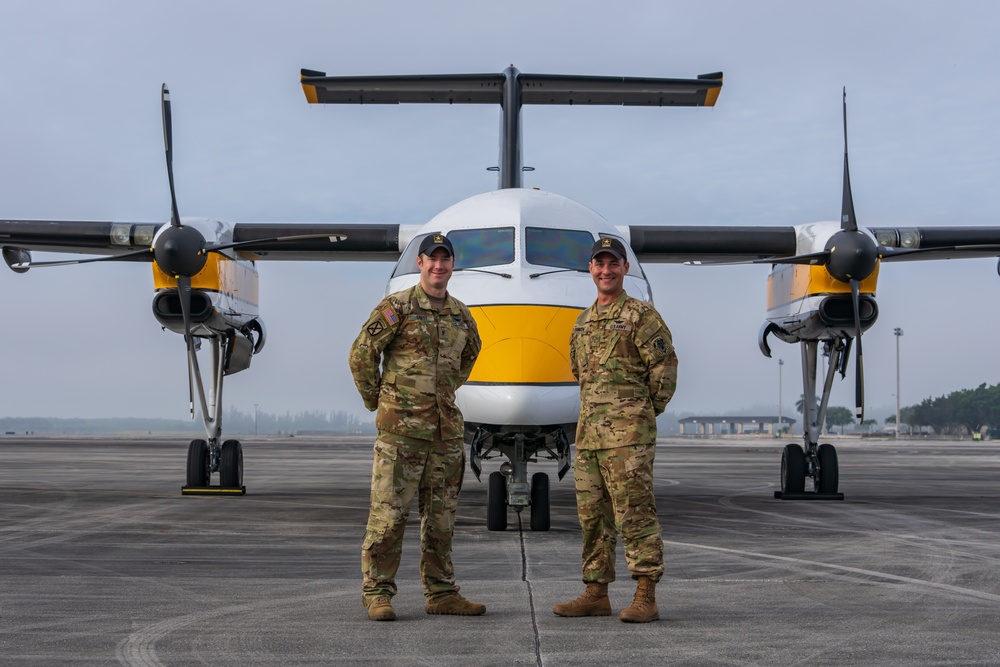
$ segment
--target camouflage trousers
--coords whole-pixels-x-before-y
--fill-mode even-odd
[[[362,551],[363,599],[366,604],[379,595],[393,596],[396,592],[395,576],[400,563],[404,531],[414,496],[417,495],[420,518],[420,572],[424,593],[431,600],[458,591],[451,557],[456,511],[464,474],[465,456],[462,440],[438,441],[420,440],[380,431],[375,443],[371,488],[370,511]]]
[[[628,568],[634,580],[639,576],[648,576],[656,583],[663,575],[663,546],[661,530],[656,513],[652,472],[656,445],[649,444],[597,450],[577,450],[574,466],[576,496],[583,540],[582,561],[583,581],[587,583],[607,583],[615,580],[616,535],[621,534]]]

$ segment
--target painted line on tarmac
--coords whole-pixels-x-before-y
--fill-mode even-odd
[[[664,540],[664,544],[673,546],[704,550],[737,555],[760,559],[826,568],[831,570],[921,586],[988,601],[1000,603],[1000,595],[960,587],[947,584],[886,573],[848,566],[832,564],[784,556],[682,542]]]

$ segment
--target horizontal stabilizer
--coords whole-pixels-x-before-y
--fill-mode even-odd
[[[453,75],[327,76],[321,72],[302,69],[301,82],[309,103],[373,104],[426,103],[469,104],[505,104],[505,88],[509,74],[513,74],[519,104],[610,105],[643,106],[714,106],[722,85],[722,73],[706,74],[694,79],[533,74],[517,72]]]

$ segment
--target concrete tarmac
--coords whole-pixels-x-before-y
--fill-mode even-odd
[[[580,541],[571,476],[556,482],[553,462],[531,466],[551,474],[552,530],[536,533],[512,510],[507,532],[485,529],[486,487],[468,472],[460,503],[453,557],[463,594],[489,608],[483,617],[427,616],[419,583],[416,507],[411,515],[394,604],[400,620],[389,624],[368,622],[360,600],[360,548],[369,502],[370,438],[244,438],[246,497],[183,497],[186,441],[151,438],[66,439],[0,436],[0,664],[7,665],[811,665],[1000,665],[1000,444],[928,441],[895,443],[837,439],[844,502],[775,501],[782,443],[764,440],[663,440],[655,464],[658,509],[664,531],[668,571],[657,591],[662,621],[648,624],[622,624],[616,617],[570,619],[553,616],[551,608],[580,594]],[[630,602],[633,589],[619,545],[618,581],[610,586],[615,614]]]

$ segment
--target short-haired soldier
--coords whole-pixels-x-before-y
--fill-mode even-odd
[[[463,417],[455,402],[455,390],[468,379],[482,344],[469,309],[446,291],[454,268],[455,252],[451,242],[443,234],[431,234],[422,240],[417,260],[421,280],[414,287],[391,294],[376,306],[350,350],[349,365],[367,410],[377,411],[369,519],[362,548],[362,599],[371,620],[386,621],[397,618],[390,599],[397,593],[395,577],[400,561],[403,533],[414,495],[418,495],[421,552],[420,571],[428,614],[481,615],[486,606],[466,600],[459,592],[452,562],[452,544],[457,504],[465,467]]]
[[[638,583],[632,604],[618,615],[624,622],[647,622],[660,619],[654,590],[663,573],[663,546],[653,490],[653,467],[656,437],[655,417],[664,411],[676,388],[677,360],[670,331],[652,305],[626,295],[623,280],[629,269],[626,249],[620,239],[605,237],[594,243],[588,268],[597,288],[597,299],[577,318],[570,339],[570,362],[580,386],[581,402],[574,467],[575,488],[583,541],[582,570],[585,592],[575,600],[552,608],[558,616],[603,616],[612,614],[607,585],[615,579],[616,536],[621,535],[629,572]]]

